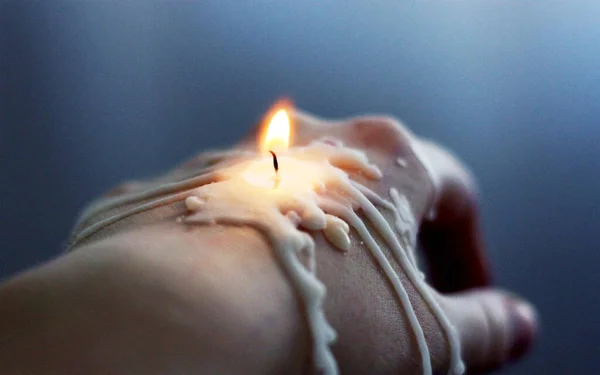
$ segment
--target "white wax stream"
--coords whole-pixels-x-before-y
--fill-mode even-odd
[[[77,227],[86,220],[100,213],[117,207],[135,203],[162,195],[189,190],[208,183],[215,182],[217,174],[213,173],[202,174],[186,180],[167,183],[151,188],[137,192],[126,194],[112,198],[106,198],[87,207],[80,216],[75,225]],[[113,222],[141,211],[137,211],[126,215],[115,215],[114,219],[108,217],[105,222],[108,225]],[[167,199],[171,197],[167,197],[148,203],[148,207],[152,208],[157,207],[160,203],[156,206],[152,206],[156,202],[163,201],[168,202],[164,204],[172,203]],[[74,241],[78,242],[84,239],[87,235],[83,236],[81,232]]]
[[[117,207],[134,203],[166,194],[192,189],[216,181],[217,175],[212,167],[216,162],[227,159],[231,160],[235,158],[239,158],[253,156],[254,153],[243,150],[230,150],[226,151],[208,151],[201,154],[196,158],[202,158],[205,168],[199,171],[197,169],[194,174],[187,178],[184,177],[167,183],[143,190],[104,199],[96,203],[89,205],[81,215],[75,226],[76,227],[86,219],[106,210]]]
[[[81,230],[70,248],[97,232],[126,217],[172,203],[185,201],[190,214],[182,221],[189,225],[246,225],[254,227],[268,237],[277,258],[302,302],[312,339],[312,350],[316,369],[326,375],[338,375],[338,367],[329,346],[337,337],[324,312],[325,287],[316,277],[315,242],[305,230],[323,230],[327,239],[340,250],[350,249],[349,224],[367,246],[393,287],[405,312],[416,339],[424,375],[430,375],[432,371],[429,349],[421,326],[400,279],[382,250],[354,210],[360,208],[383,239],[407,276],[440,324],[449,342],[451,354],[450,374],[462,374],[465,369],[460,357],[460,345],[456,331],[432,296],[417,266],[414,254],[415,240],[415,221],[408,200],[395,189],[390,189],[391,202],[350,178],[348,172],[359,172],[371,179],[381,178],[381,172],[369,162],[363,152],[341,147],[340,141],[328,144],[317,142],[303,148],[290,149],[290,154],[296,149],[298,158],[313,154],[319,156],[311,160],[328,179],[311,191],[291,197],[275,192],[267,197],[264,189],[252,187],[239,177],[240,169],[235,166],[180,181],[165,184],[139,192],[99,202],[86,211],[79,222],[121,205],[130,204],[169,194],[165,197],[144,203],[99,221]],[[395,222],[396,235],[376,206],[392,212]],[[307,265],[302,264],[300,253],[306,253]],[[239,152],[231,152],[232,157],[239,156]],[[240,163],[252,163],[252,159]],[[340,191],[348,195],[339,196]]]
[[[430,375],[432,371],[430,359],[429,349],[426,342],[423,330],[417,318],[407,293],[398,275],[393,268],[380,247],[374,239],[368,229],[355,212],[348,209],[335,203],[322,203],[323,207],[338,215],[349,222],[367,246],[392,285],[399,298],[401,304],[405,311],[410,325],[417,340],[417,344],[421,357],[424,375]]]
[[[401,199],[395,200],[393,194],[398,194],[395,188],[390,188],[390,194],[394,203],[391,202],[385,199],[367,187],[355,181],[351,181],[352,185],[370,201],[374,204],[391,212],[394,218],[395,226],[402,241],[405,244],[404,249],[414,267],[418,267],[415,256],[414,251],[416,230],[414,224],[414,216],[413,216],[409,206],[404,205]],[[408,202],[404,196],[402,196],[403,199],[407,204]]]
[[[423,282],[423,278],[416,267],[409,262],[408,254],[408,249],[403,249],[398,239],[383,216],[367,198],[354,187],[349,190],[350,195],[358,200],[362,209],[373,223],[374,226],[387,243],[392,252],[412,283],[430,308],[445,332],[446,336],[449,341],[451,352],[451,373],[455,373],[459,374],[464,372],[464,365],[460,356],[460,346],[457,333],[432,295],[427,285]]]
[[[67,251],[69,251],[86,239],[98,232],[121,220],[136,214],[154,209],[163,206],[185,200],[190,195],[185,191],[152,201],[137,206],[101,220],[82,229],[71,242]],[[105,211],[102,207],[98,206],[91,211],[95,214]],[[82,222],[92,215],[88,216],[82,216],[79,221]],[[113,208],[111,204],[108,209]]]
[[[404,195],[400,195],[396,189],[392,187],[389,190],[390,197],[392,200],[394,208],[393,211],[395,227],[402,241],[411,262],[418,271],[421,278],[425,276],[423,273],[419,271],[415,253],[416,245],[416,222],[410,206],[410,203]]]

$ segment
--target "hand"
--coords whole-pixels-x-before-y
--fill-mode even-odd
[[[224,374],[298,374],[309,368],[309,337],[295,295],[262,236],[252,228],[214,227],[190,227],[175,220],[187,212],[180,201],[122,219],[76,244],[75,251],[0,286],[0,322],[9,321],[7,334],[0,335],[0,361],[7,369],[1,373],[69,373],[64,369],[76,369],[72,373],[151,374],[189,373]],[[298,114],[296,144],[302,144],[324,135],[342,140],[346,145],[363,149],[385,174],[381,180],[368,186],[389,200],[389,187],[394,187],[408,198],[414,217],[413,233],[418,230],[424,258],[430,267],[428,278],[434,298],[457,329],[462,346],[462,354],[469,371],[491,369],[521,355],[533,339],[536,322],[531,306],[504,292],[485,288],[489,282],[477,219],[472,178],[454,157],[439,147],[418,139],[393,119],[370,117],[330,123]],[[317,244],[317,276],[327,285],[326,316],[339,335],[333,350],[342,374],[419,374],[422,370],[416,343],[396,294],[369,252],[352,232],[352,247],[345,255],[332,249],[321,233],[314,233]],[[448,341],[436,318],[388,250],[384,249],[408,292],[428,344],[434,370],[444,372],[450,364]],[[228,163],[202,154],[157,180],[125,184],[107,195],[108,199],[195,174],[210,163]],[[118,206],[85,219],[74,232],[75,236],[104,218],[124,211],[128,206]],[[246,149],[256,141],[253,135],[238,148]],[[31,361],[31,352],[40,353]]]

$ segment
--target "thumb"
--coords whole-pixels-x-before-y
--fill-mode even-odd
[[[531,347],[537,332],[537,315],[532,305],[507,292],[490,289],[482,289],[473,291],[442,296],[442,305],[449,318],[456,328],[461,341],[462,353],[468,373],[491,370],[498,367],[508,361],[515,360],[524,355]]]

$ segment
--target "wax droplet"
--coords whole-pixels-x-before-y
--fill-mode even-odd
[[[337,334],[335,330],[328,324],[323,327],[325,332],[324,336],[328,343],[329,342],[334,342],[337,338]]]
[[[368,177],[372,179],[381,179],[383,176],[383,174],[380,169],[376,165],[372,164],[369,166],[368,173]]]
[[[407,163],[405,159],[400,157],[396,159],[396,161],[397,165],[403,168],[405,168],[407,165]]]
[[[301,225],[305,228],[311,230],[320,230],[326,228],[326,220],[324,212],[319,209],[311,207],[307,207],[301,216]]]
[[[327,226],[324,230],[325,237],[336,247],[342,251],[346,251],[350,249],[351,243],[350,239],[348,235],[349,231],[349,227],[347,223],[335,216],[327,214],[326,216]]]
[[[190,196],[185,199],[185,205],[188,210],[194,212],[192,211],[197,211],[203,206],[204,202],[203,200],[196,196]]]

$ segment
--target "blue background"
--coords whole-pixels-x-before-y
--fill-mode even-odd
[[[291,96],[299,107],[323,116],[346,116],[367,112],[395,114],[418,133],[448,145],[473,168],[482,189],[484,227],[497,282],[530,298],[541,311],[543,331],[535,353],[518,366],[503,370],[503,374],[597,374],[600,336],[600,208],[600,26],[600,3],[460,2],[399,5],[392,0],[375,2],[322,1],[309,3],[287,1],[117,2],[12,2],[0,6],[0,278],[57,255],[76,215],[85,202],[123,179],[153,175],[203,148],[225,146],[244,134],[278,96]]]

